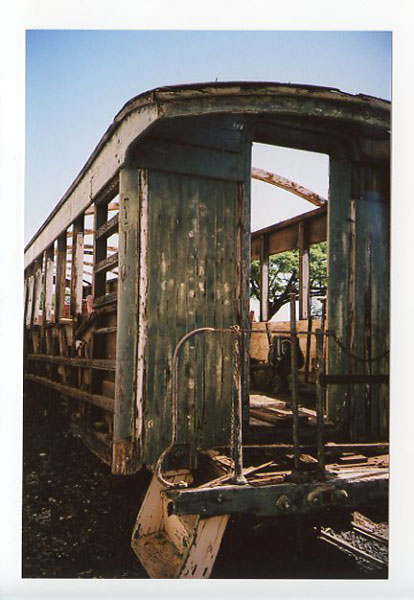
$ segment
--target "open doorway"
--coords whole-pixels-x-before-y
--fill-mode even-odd
[[[300,406],[312,408],[315,398],[316,364],[316,350],[315,337],[310,333],[324,326],[327,285],[327,217],[329,178],[329,155],[263,144],[252,144],[251,228],[252,232],[250,288],[250,316],[252,328],[264,332],[252,334],[250,344],[250,420],[257,425],[263,420],[274,425],[292,419],[289,409],[291,394],[290,332],[292,311],[294,307],[298,338],[297,359]]]

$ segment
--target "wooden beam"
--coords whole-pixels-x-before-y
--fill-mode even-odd
[[[252,259],[260,259],[260,247],[262,235],[267,234],[269,241],[269,255],[271,255],[288,250],[294,249],[298,247],[298,223],[301,221],[306,221],[306,225],[309,245],[327,240],[327,205],[319,208],[286,220],[256,231],[251,233],[251,253]]]
[[[110,219],[105,223],[97,230],[95,234],[96,238],[99,238],[103,236],[107,238],[114,234],[118,232],[119,217],[119,213],[118,213]],[[108,209],[109,212],[109,206]]]
[[[116,365],[114,360],[108,359],[91,359],[74,357],[58,356],[53,357],[42,354],[28,354],[27,356],[28,360],[45,362],[64,365],[67,365],[75,367],[90,368],[107,371],[115,371]]]
[[[34,298],[33,307],[32,322],[35,326],[39,324],[39,316],[40,306],[42,287],[42,255],[34,263]]]
[[[30,275],[28,275],[28,289],[27,296],[26,313],[25,322],[27,327],[31,327],[32,310],[33,306],[34,288],[34,276],[32,273],[32,267],[30,270]]]
[[[84,218],[82,215],[74,222],[73,229],[72,263],[71,274],[71,290],[70,311],[73,318],[82,313],[82,294],[83,272],[84,232]]]
[[[95,262],[94,270],[95,274],[112,270],[118,263],[118,254],[117,252],[113,254],[96,263]]]
[[[119,202],[116,202],[108,204],[108,211],[112,211],[119,210],[120,207]],[[85,215],[89,215],[94,214],[94,206],[90,206],[84,213]]]
[[[260,305],[260,321],[269,321],[269,260],[268,237],[267,235],[263,235],[261,239],[260,268],[260,292],[261,296]]]
[[[44,289],[43,316],[43,323],[51,322],[52,318],[52,307],[53,289],[54,267],[54,246],[53,244],[47,248],[45,254],[45,266]]]
[[[310,271],[309,248],[306,224],[303,220],[298,223],[299,260],[299,319],[306,319],[309,317],[310,307]]]
[[[74,387],[68,386],[51,380],[45,377],[42,377],[30,374],[25,374],[25,381],[30,381],[49,387],[66,396],[72,397],[78,400],[84,401],[102,408],[107,411],[112,412],[114,411],[114,400],[108,397],[95,394],[92,394]]]
[[[56,322],[63,317],[63,312],[66,283],[66,253],[67,245],[66,232],[62,232],[64,233],[58,237],[58,243],[56,273],[55,298],[55,306]]]
[[[293,181],[292,181],[281,176],[258,168],[253,167],[251,173],[252,178],[268,183],[292,193],[308,201],[317,206],[322,206],[326,204],[327,200],[317,194]]]
[[[222,514],[245,513],[261,516],[272,516],[315,513],[321,510],[323,494],[327,495],[324,501],[324,505],[335,509],[338,505],[349,510],[359,505],[361,501],[372,502],[387,498],[388,494],[388,469],[375,467],[360,475],[349,472],[338,477],[334,480],[330,481],[328,486],[319,482],[305,483],[299,483],[285,482],[255,487],[248,485],[227,485],[210,488],[190,488],[183,490],[166,490],[165,495],[172,500],[169,506],[170,514],[182,515],[187,514],[202,514],[206,517]],[[310,501],[316,494],[321,499],[317,504]],[[341,490],[347,491],[345,496]],[[325,494],[328,489],[330,494]]]
[[[94,271],[99,263],[105,260],[107,252],[107,240],[105,237],[97,238],[96,234],[99,230],[108,220],[108,204],[97,204],[94,209],[94,229],[95,233],[94,238]],[[95,299],[104,296],[105,294],[106,271],[95,272],[93,276],[93,289],[92,294]]]

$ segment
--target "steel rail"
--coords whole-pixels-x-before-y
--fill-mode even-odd
[[[355,555],[357,555],[364,559],[384,568],[387,567],[387,562],[369,554],[343,539],[331,534],[324,530],[321,530],[318,536],[321,539],[340,549],[344,549]]]

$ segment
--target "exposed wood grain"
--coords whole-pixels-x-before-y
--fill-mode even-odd
[[[41,301],[42,287],[42,263],[43,255],[35,261],[34,266],[34,295],[33,308],[32,321],[33,325],[39,325],[40,321],[40,316],[39,314]]]
[[[44,319],[46,323],[51,322],[52,318],[52,314],[53,290],[54,266],[54,249],[53,245],[47,248],[45,255],[45,268],[44,291]]]
[[[317,209],[256,231],[252,233],[251,246],[252,259],[260,259],[260,254],[261,236],[266,234],[268,236],[269,250],[270,255],[289,250],[295,249],[299,247],[298,230],[298,224],[301,220],[306,224],[308,244],[318,243],[327,239],[327,207],[324,206]]]
[[[57,322],[64,317],[64,307],[66,284],[66,254],[67,246],[66,231],[58,239],[57,247],[56,270],[55,299],[55,313]]]
[[[260,321],[268,321],[269,317],[269,250],[268,235],[264,233],[261,238],[260,263]]]
[[[308,201],[317,206],[322,206],[326,204],[327,200],[316,193],[304,187],[297,183],[279,175],[257,168],[252,168],[251,173],[252,178],[263,181],[290,192]]]
[[[310,310],[310,261],[309,254],[308,233],[307,229],[308,221],[301,220],[298,224],[298,236],[299,258],[299,319],[308,319]]]
[[[106,259],[107,251],[107,241],[106,237],[96,238],[96,231],[107,222],[108,214],[108,203],[102,203],[94,205],[94,243],[93,266],[94,271],[92,285],[92,295],[95,301],[99,298],[104,296],[106,292],[105,281],[106,283],[106,271],[103,270],[96,272],[95,271],[98,264]]]
[[[72,254],[71,283],[70,290],[71,294],[70,299],[70,308],[71,316],[75,318],[82,313],[83,282],[84,238],[84,219],[82,215],[74,222],[73,229]]]

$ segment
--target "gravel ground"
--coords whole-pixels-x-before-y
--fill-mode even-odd
[[[150,478],[147,472],[130,477],[115,477],[82,443],[70,433],[69,418],[62,409],[62,404],[55,398],[42,394],[42,399],[26,398],[24,413],[24,432],[22,576],[26,578],[147,578],[146,573],[137,560],[130,546],[130,537],[141,500]],[[377,578],[379,574],[363,572],[354,561],[346,560],[321,541],[298,521],[296,529],[291,522],[260,521],[253,519],[241,518],[230,520],[213,570],[212,578],[250,578],[254,579],[279,578],[366,579]]]

